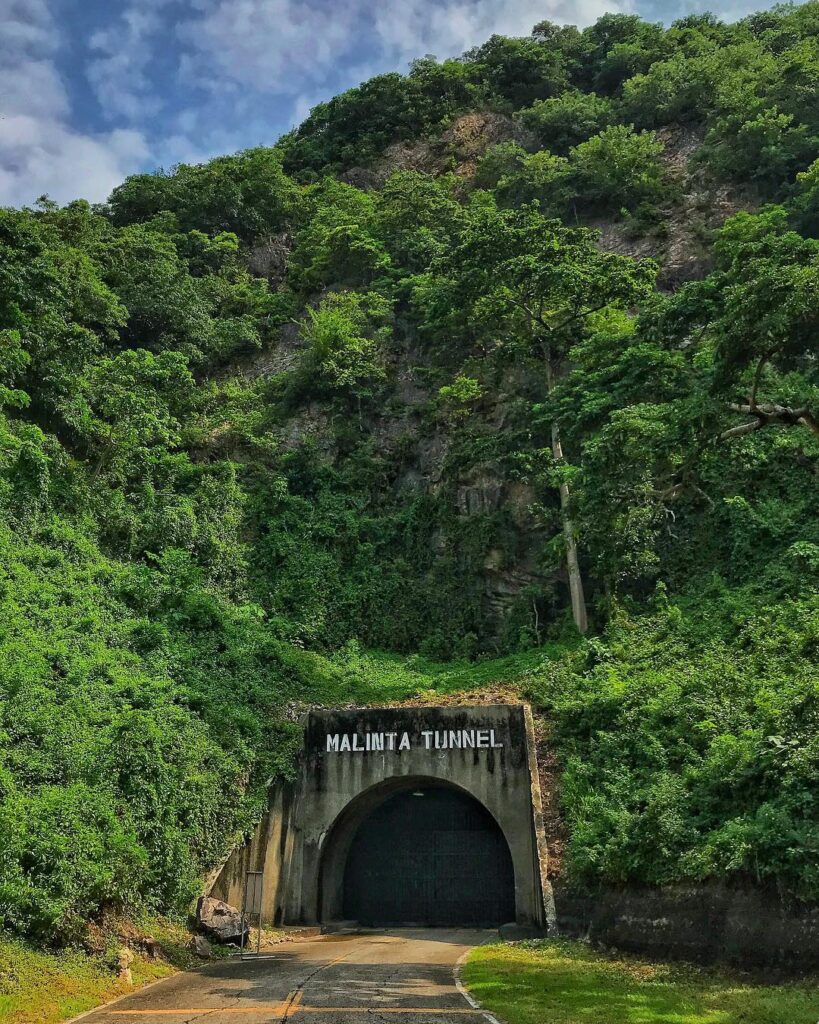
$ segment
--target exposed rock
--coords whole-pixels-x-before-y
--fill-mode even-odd
[[[700,125],[660,128],[655,133],[656,137],[663,143],[664,149],[660,155],[660,160],[673,175],[683,176],[688,173],[690,160],[703,143],[705,135],[705,127]]]
[[[210,959],[212,955],[212,948],[210,943],[204,935],[194,935],[188,945],[190,950],[197,956],[203,959]]]
[[[459,485],[456,492],[456,501],[460,515],[466,516],[478,514],[488,514],[495,511],[500,506],[503,488],[503,483],[493,469],[488,467],[477,468],[471,478]]]
[[[272,284],[277,284],[285,277],[289,253],[292,247],[292,238],[286,231],[272,236],[254,246],[249,255],[248,266],[250,273],[258,277],[265,277]]]
[[[493,112],[477,112],[464,115],[456,119],[441,136],[440,143],[454,158],[456,162],[455,173],[462,177],[471,177],[475,172],[478,161],[490,147],[504,142],[515,141],[526,147],[532,145],[532,139],[529,133],[508,116]]]
[[[240,911],[228,904],[211,897],[201,897],[198,903],[196,917],[198,926],[202,932],[221,943],[228,943],[232,942],[241,943],[243,934],[247,935],[249,928],[242,922]]]
[[[409,170],[432,174],[441,173],[445,168],[445,160],[435,150],[434,144],[427,140],[398,141],[387,147],[381,157],[371,171],[380,186],[395,172]]]
[[[407,366],[399,368],[397,375],[397,396],[403,405],[412,407],[420,405],[429,400],[429,392],[418,383],[413,367]]]
[[[691,159],[703,142],[704,132],[701,127],[661,129],[655,133],[665,146],[660,158],[671,176],[679,182],[683,191],[673,208],[664,213],[661,232],[638,236],[627,222],[600,220],[590,225],[600,231],[599,245],[604,250],[638,258],[654,258],[661,265],[657,283],[661,289],[672,290],[688,281],[702,278],[709,270],[710,252],[709,239],[726,219],[742,209],[750,209],[752,204],[740,200],[729,186],[714,184],[692,166]]]
[[[221,381],[240,376],[250,379],[273,376],[293,369],[300,358],[304,345],[298,324],[290,322],[284,324],[280,329],[277,338],[273,339],[262,348],[245,356],[239,355],[234,357],[229,364],[213,374],[213,380]]]
[[[478,161],[491,146],[513,140],[528,148],[533,148],[533,136],[509,117],[493,111],[467,113],[455,119],[437,140],[420,139],[398,141],[387,147],[383,155],[371,169],[353,168],[341,176],[343,180],[360,188],[367,189],[380,187],[393,172],[403,170],[413,170],[428,174],[439,174],[452,169],[459,177],[470,177],[474,174]]]
[[[507,484],[506,504],[509,508],[514,523],[519,529],[531,531],[534,527],[532,512],[532,507],[536,501],[535,489],[529,484],[517,481],[513,481]]]
[[[352,167],[338,175],[340,181],[364,191],[370,191],[378,188],[383,182],[383,176],[371,169],[360,167]]]
[[[130,946],[135,949],[142,955],[152,960],[159,960],[160,950],[159,943],[151,936],[143,936],[130,941]]]

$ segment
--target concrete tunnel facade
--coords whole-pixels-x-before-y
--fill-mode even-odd
[[[304,719],[304,744],[295,781],[271,784],[267,811],[251,839],[232,853],[212,883],[209,894],[241,908],[247,871],[262,872],[261,915],[266,925],[325,925],[353,919],[367,924],[508,923],[491,917],[512,917],[518,925],[542,929],[548,925],[550,901],[531,713],[524,704],[311,711]]]

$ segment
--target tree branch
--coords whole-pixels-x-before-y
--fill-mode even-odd
[[[718,435],[720,441],[749,433],[766,426],[777,424],[788,426],[804,425],[819,437],[819,421],[807,407],[794,408],[774,403],[756,404],[753,394],[748,404],[728,403],[727,408],[732,411],[755,417],[753,421],[730,428]]]
[[[755,419],[726,430],[718,435],[718,439],[721,441],[727,440],[733,437],[740,436],[756,431],[765,425],[764,419]]]

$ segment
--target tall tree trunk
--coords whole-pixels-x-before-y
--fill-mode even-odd
[[[562,523],[566,547],[566,555],[568,576],[573,618],[579,632],[584,635],[588,630],[588,623],[583,581],[580,568],[573,520],[570,512],[571,496],[568,483],[562,482],[559,488]],[[552,427],[552,452],[555,463],[562,464],[564,459],[558,423],[553,420]],[[548,392],[552,392],[554,381],[554,370],[550,353],[546,353],[546,371]]]

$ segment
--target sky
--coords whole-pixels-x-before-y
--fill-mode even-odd
[[[273,141],[305,117],[312,105],[381,72],[406,69],[410,60],[430,53],[444,59],[483,42],[492,34],[525,35],[542,19],[585,26],[607,11],[637,13],[650,20],[668,23],[685,14],[718,7],[695,0],[330,0],[0,0],[0,205],[29,205],[44,193],[61,204],[78,197],[101,202],[127,174],[199,160]],[[728,0],[715,10],[725,21],[767,5],[763,0]]]

